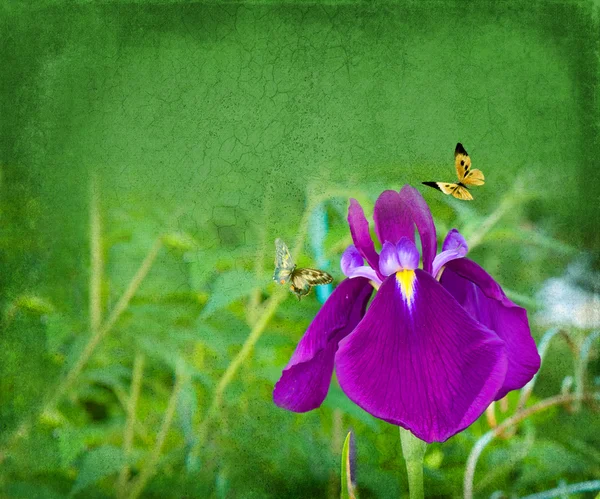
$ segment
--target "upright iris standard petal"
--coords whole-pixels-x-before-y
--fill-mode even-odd
[[[375,204],[374,213],[375,230],[380,242],[388,241],[395,244],[403,237],[407,237],[414,242],[414,224],[412,220],[411,215],[399,193],[392,190],[387,190],[380,195]]]
[[[359,277],[354,279],[347,279],[341,282],[322,307],[300,341],[293,355],[274,388],[273,397],[275,403],[279,406],[295,412],[305,412],[320,406],[327,394],[333,370],[333,364],[339,341],[352,331],[364,315],[367,303],[374,289],[366,278]]]
[[[356,199],[350,199],[350,204],[348,212],[348,221],[352,238],[355,246],[368,263],[374,269],[378,269],[379,257],[377,253],[372,239],[370,234],[369,225],[362,208]]]
[[[432,215],[426,202],[419,192],[414,188],[408,185],[404,185],[400,192],[400,196],[404,203],[404,206],[409,210],[411,218],[416,226],[421,240],[423,268],[427,273],[432,273],[432,263],[436,254],[437,248],[437,242],[436,231]]]
[[[426,272],[418,269],[414,271],[405,270],[397,274],[414,273],[412,285],[412,300],[405,300],[399,275],[392,275],[384,281],[365,316],[352,333],[343,340],[336,355],[336,370],[341,387],[352,400],[372,415],[410,430],[418,437],[428,442],[445,440],[470,425],[485,409],[494,398],[504,381],[507,365],[504,343],[496,334],[474,320],[438,282]]]
[[[419,253],[414,243],[404,236],[397,244],[396,247],[401,268],[409,270],[414,270],[418,267],[419,263]]]
[[[382,249],[380,255],[379,267],[380,273],[384,276],[388,276],[398,271],[401,267],[396,246],[396,245],[386,240],[383,244]]]
[[[447,235],[443,243],[442,252],[435,257],[433,264],[432,274],[435,278],[444,265],[445,265],[450,261],[455,259],[464,257],[468,251],[468,246],[466,241],[463,236],[459,233],[457,229],[452,229]]]
[[[535,374],[540,366],[540,358],[534,340],[531,335],[526,310],[518,306],[508,299],[501,288],[488,273],[483,270],[479,265],[468,259],[465,258],[448,262],[441,278],[440,282],[454,297],[472,317],[496,333],[506,344],[508,363],[507,374],[504,383],[495,398],[497,400],[505,396],[509,391],[522,388]]]

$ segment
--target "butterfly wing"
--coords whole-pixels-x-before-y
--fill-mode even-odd
[[[484,184],[485,177],[481,171],[482,170],[474,169],[468,172],[465,177],[461,182],[466,185],[470,185],[479,186]]]
[[[295,270],[292,274],[292,280],[294,284],[296,279],[302,280],[307,282],[311,286],[331,283],[333,281],[333,277],[326,272],[320,270],[307,268],[304,268]]]
[[[278,237],[275,242],[276,251],[275,260],[275,269],[273,279],[279,283],[284,284],[289,281],[295,268],[295,266],[288,248],[286,244]]]
[[[465,185],[471,185],[476,186],[483,185],[485,178],[481,170],[471,168],[471,159],[461,143],[458,143],[455,150],[455,164],[457,175],[459,179],[459,182]]]
[[[473,200],[473,198],[469,191],[464,187],[462,186],[456,185],[456,187],[451,194],[456,198],[462,200]]]
[[[461,143],[457,143],[454,154],[455,158],[455,165],[456,171],[459,181],[458,183],[432,182],[423,182],[423,184],[437,189],[446,194],[462,200],[472,200],[473,198],[466,186],[471,185],[475,186],[484,184],[484,174],[478,169],[471,170],[471,159]]]
[[[291,282],[292,284],[291,289],[296,295],[299,298],[309,293],[312,286],[331,283],[333,281],[333,277],[326,272],[315,269],[305,269],[303,268],[294,270],[291,275]]]
[[[455,160],[455,166],[457,175],[459,182],[463,182],[466,175],[470,173],[471,165],[471,160],[468,154],[464,148],[461,143],[457,143],[454,154]]]
[[[446,194],[453,194],[455,190],[459,187],[458,184],[453,183],[439,182],[422,182],[423,184],[434,188]]]

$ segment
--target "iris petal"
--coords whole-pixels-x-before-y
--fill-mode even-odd
[[[304,335],[274,388],[273,397],[275,404],[286,409],[297,412],[305,412],[320,406],[327,394],[333,370],[334,357],[338,346],[338,342],[351,332],[364,315],[367,303],[374,290],[367,279],[357,278],[343,280],[333,292],[315,317]]]
[[[384,276],[388,276],[396,272],[401,269],[400,262],[398,258],[398,254],[396,245],[386,240],[383,244],[382,249],[380,255],[379,267],[380,271]]]
[[[451,250],[455,250],[462,249],[466,255],[468,251],[468,246],[466,241],[464,237],[457,229],[451,229],[448,233],[443,243],[442,250],[444,251]]]
[[[351,270],[351,272],[346,276],[350,278],[361,277],[367,278],[372,281],[378,285],[380,285],[382,281],[379,276],[378,273],[369,266],[359,266],[361,267],[356,267]]]
[[[363,265],[364,261],[363,257],[354,245],[350,245],[344,252],[341,257],[340,266],[342,271],[347,277],[352,270],[352,269]]]
[[[418,267],[419,263],[419,253],[417,249],[415,244],[407,238],[403,236],[397,244],[396,247],[400,264],[403,269],[414,270]]]
[[[402,200],[409,211],[412,219],[417,228],[421,242],[422,252],[423,270],[432,274],[432,263],[437,251],[437,244],[436,231],[432,215],[427,204],[421,194],[413,186],[405,185],[399,193]]]
[[[395,244],[403,237],[407,237],[414,242],[414,225],[409,211],[398,192],[391,190],[386,190],[378,198],[375,204],[374,211],[375,230],[380,242],[388,241]]]
[[[376,271],[369,266],[363,265],[364,261],[362,256],[354,246],[350,245],[345,251],[342,256],[340,264],[342,272],[349,278],[361,277],[365,277],[373,281],[379,285],[382,282]]]
[[[457,229],[453,229],[447,234],[442,247],[443,251],[435,257],[433,264],[432,275],[437,276],[439,272],[448,262],[465,256],[468,251],[468,246],[466,241],[463,236],[459,233]]]
[[[348,212],[348,221],[353,241],[355,246],[368,263],[374,269],[379,269],[379,256],[377,253],[372,239],[370,234],[369,225],[362,208],[356,199],[350,199],[350,204]]]
[[[507,375],[502,387],[496,396],[496,400],[505,396],[509,391],[522,388],[534,375],[540,367],[540,359],[534,340],[531,335],[526,310],[518,306],[508,299],[501,288],[488,273],[473,261],[465,258],[448,263],[442,276],[440,282],[455,298],[471,316],[496,333],[506,344],[508,363]]]
[[[503,383],[507,364],[504,343],[497,335],[474,320],[438,282],[427,273],[419,269],[415,271],[414,293],[411,305],[403,300],[397,279],[393,275],[384,281],[365,316],[351,334],[341,341],[336,357],[336,371],[341,387],[351,400],[376,417],[408,429],[418,437],[428,442],[445,440],[468,426],[479,417],[492,400]]]

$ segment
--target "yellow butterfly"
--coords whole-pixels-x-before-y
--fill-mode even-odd
[[[473,198],[469,191],[467,186],[479,186],[484,184],[485,177],[481,171],[477,169],[471,169],[471,159],[461,143],[457,143],[454,154],[455,160],[455,166],[458,178],[458,183],[434,182],[422,182],[423,184],[439,190],[445,194],[450,194],[458,199],[465,200],[472,200]]]

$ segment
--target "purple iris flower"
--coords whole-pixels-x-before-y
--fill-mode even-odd
[[[479,265],[465,257],[468,247],[462,235],[454,228],[446,237],[440,253],[436,255],[437,243],[435,227],[428,206],[416,189],[405,185],[400,192],[387,190],[377,199],[374,210],[375,233],[382,244],[381,252],[377,254],[363,210],[356,200],[351,199],[348,220],[354,244],[342,255],[341,268],[347,278],[340,283],[318,313],[303,336],[275,388],[273,396],[277,405],[297,413],[320,407],[327,394],[334,366],[341,388],[352,401],[374,416],[407,429],[425,442],[444,441],[473,423],[492,401],[504,397],[509,391],[523,387],[539,369],[540,359],[529,328],[526,311],[508,299],[498,284]],[[421,255],[415,244],[415,226],[421,240]],[[374,288],[377,292],[367,309]]]

